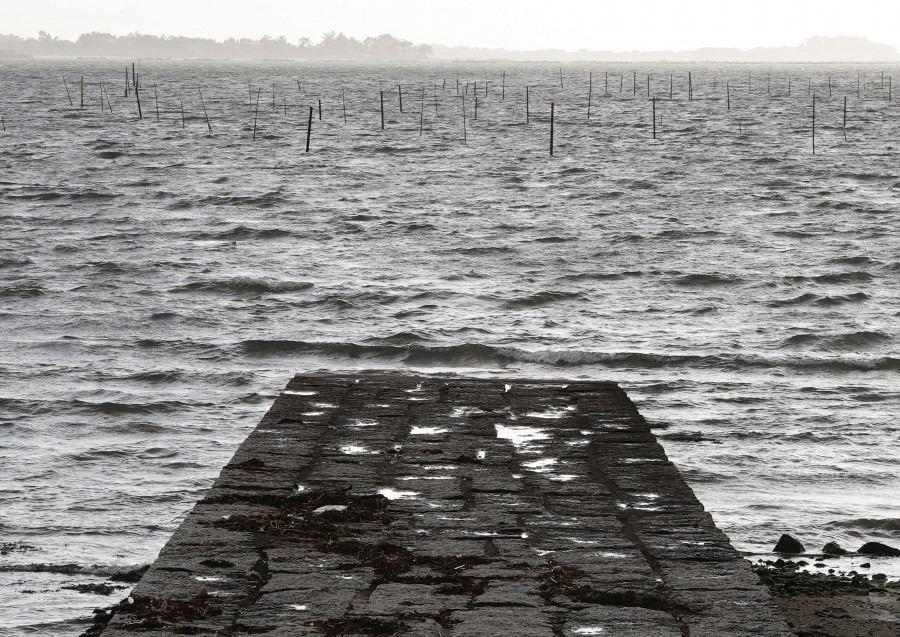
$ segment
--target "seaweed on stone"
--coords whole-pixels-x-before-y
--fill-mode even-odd
[[[661,611],[674,615],[693,612],[691,608],[676,601],[662,588],[637,590],[620,588],[608,589],[601,589],[585,584],[578,584],[577,581],[588,576],[577,567],[552,564],[543,575],[539,590],[541,595],[547,603],[560,596],[565,596],[575,602],[622,607],[637,607]]]
[[[887,582],[886,577],[877,574],[870,577],[853,571],[843,574],[808,572],[801,569],[806,563],[780,559],[775,561],[758,562],[753,569],[763,583],[767,585],[773,595],[785,597],[803,595],[813,597],[832,596],[842,594],[860,595],[864,596],[874,592],[882,592],[889,588],[900,588],[900,582]]]
[[[257,458],[251,458],[247,460],[239,463],[227,465],[227,466],[248,471],[275,471],[276,468],[268,466],[265,462]]]
[[[384,619],[360,617],[346,617],[342,618],[311,622],[319,631],[330,637],[337,637],[357,633],[362,633],[370,635],[393,635],[406,629],[406,624],[402,621],[391,619]]]
[[[206,598],[198,597],[191,600],[164,600],[136,594],[107,609],[95,609],[92,626],[82,633],[81,637],[96,637],[101,634],[115,614],[124,619],[124,623],[117,627],[130,632],[141,632],[164,629],[169,630],[175,634],[193,634],[196,628],[185,624],[193,621],[202,620],[221,614],[221,610],[209,605]]]
[[[114,574],[107,578],[111,581],[130,583],[135,583],[139,581],[149,568],[149,564],[141,567],[127,571]]]
[[[264,496],[250,494],[242,495],[230,494],[207,502],[248,502],[277,508],[275,512],[252,515],[232,515],[211,524],[235,531],[256,532],[277,535],[282,542],[304,541],[323,542],[344,537],[350,534],[343,524],[366,523],[390,524],[391,519],[388,509],[388,499],[381,495],[354,495],[345,490],[318,490],[307,493],[290,495]]]

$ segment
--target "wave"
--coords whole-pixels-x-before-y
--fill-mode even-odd
[[[772,301],[767,304],[768,307],[773,308],[787,307],[797,305],[814,305],[824,307],[830,307],[868,301],[870,297],[866,294],[861,292],[844,295],[818,295],[811,293],[807,293],[791,298]]]
[[[405,345],[429,340],[429,336],[413,332],[399,332],[385,337],[373,337],[366,340],[367,343],[382,345]]]
[[[454,250],[451,252],[457,252],[462,254],[471,255],[501,254],[515,252],[515,248],[504,246],[481,246],[475,247]]]
[[[27,257],[22,258],[18,257],[6,258],[0,257],[0,268],[17,267],[27,265],[33,263],[31,259]]]
[[[6,287],[0,287],[0,298],[4,297],[19,298],[32,298],[41,296],[47,293],[47,289],[37,283],[19,282]]]
[[[62,198],[67,195],[63,193],[52,191],[22,192],[18,192],[4,195],[10,199],[30,201],[28,200],[41,201],[54,201]]]
[[[561,243],[565,243],[579,240],[575,237],[549,236],[523,241],[526,243],[541,243],[548,244]]]
[[[877,331],[860,331],[844,334],[818,334],[804,333],[794,335],[783,341],[782,346],[788,348],[814,346],[825,349],[855,351],[889,343],[894,339],[888,334]]]
[[[430,231],[437,230],[437,227],[432,224],[428,223],[411,223],[404,228],[404,232],[410,233]]]
[[[775,308],[796,305],[808,304],[820,298],[819,296],[811,293],[806,293],[801,295],[787,299],[772,301],[768,303],[768,307]]]
[[[813,302],[815,305],[827,307],[842,305],[852,303],[857,303],[867,301],[870,297],[864,293],[860,292],[855,294],[844,295],[828,296],[822,297]]]
[[[727,275],[713,274],[689,274],[674,278],[671,282],[676,285],[688,287],[707,287],[738,284],[744,281],[740,278]]]
[[[855,256],[841,257],[830,260],[829,263],[841,265],[862,266],[875,266],[880,264],[880,262],[867,256],[859,255],[861,256]]]
[[[525,297],[509,300],[504,303],[504,307],[508,309],[520,309],[543,306],[562,301],[573,300],[585,300],[582,294],[575,292],[546,291],[533,294]]]
[[[869,347],[888,343],[893,340],[890,335],[879,331],[860,331],[851,333],[839,335],[829,338],[828,342],[830,346],[836,349],[855,349]]]
[[[876,277],[870,273],[863,270],[851,272],[832,273],[813,276],[800,275],[785,277],[785,280],[791,283],[801,283],[805,282],[824,283],[843,283],[866,282],[871,281]]]
[[[562,367],[579,367],[590,366],[607,369],[655,369],[678,368],[713,369],[736,371],[751,369],[790,369],[800,371],[900,371],[900,358],[888,356],[875,358],[792,356],[771,357],[725,354],[669,354],[646,352],[602,352],[578,350],[528,350],[471,343],[445,346],[432,346],[419,343],[369,345],[357,343],[327,342],[313,342],[290,340],[261,340],[255,339],[238,342],[235,354],[254,357],[311,355],[335,358],[374,360],[416,366],[446,366],[474,364],[503,367],[520,363]]]
[[[192,240],[213,240],[228,241],[252,239],[273,239],[294,236],[294,233],[288,230],[276,228],[254,228],[241,225],[218,232],[201,232],[190,234],[187,237]]]
[[[900,530],[900,518],[857,518],[853,519],[832,521],[828,523],[831,526],[842,528],[846,528],[889,531],[895,532]]]
[[[582,273],[567,275],[558,278],[561,280],[577,281],[582,280],[595,280],[599,281],[610,280],[620,280],[626,278],[626,276],[642,276],[642,273],[609,273],[598,272],[594,273]]]
[[[188,404],[178,401],[166,401],[143,403],[129,403],[108,401],[94,402],[76,399],[72,401],[72,405],[84,411],[112,416],[138,414],[144,415],[186,412],[192,407],[196,407],[197,403]]]
[[[227,279],[194,282],[174,288],[171,292],[193,292],[216,293],[247,294],[279,293],[300,291],[312,288],[313,284],[309,282],[288,280],[279,280],[263,277],[240,276]]]
[[[201,198],[193,201],[193,205],[206,206],[206,205],[223,206],[234,206],[243,208],[256,209],[272,208],[277,204],[286,202],[279,192],[271,192],[258,195],[233,195],[229,196],[225,195],[210,196]]]

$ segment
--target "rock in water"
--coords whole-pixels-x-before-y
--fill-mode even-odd
[[[774,549],[774,552],[789,554],[796,554],[803,553],[805,549],[804,545],[799,541],[793,537],[787,534],[783,534],[780,538]]]
[[[823,547],[822,552],[827,555],[840,556],[845,555],[849,552],[844,549],[836,542],[831,541],[833,542],[829,542]]]
[[[864,555],[891,557],[896,557],[900,556],[900,550],[879,542],[868,542],[861,547],[857,552]]]

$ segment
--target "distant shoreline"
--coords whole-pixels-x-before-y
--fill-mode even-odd
[[[747,64],[900,63],[900,51],[894,46],[873,42],[865,38],[840,36],[808,38],[796,46],[760,47],[745,49],[729,47],[703,47],[691,50],[642,50],[618,51],[581,49],[573,51],[557,48],[524,50],[435,44],[417,44],[385,34],[360,40],[333,32],[324,35],[318,44],[304,37],[292,43],[283,36],[256,40],[228,38],[224,42],[211,39],[133,34],[121,36],[105,33],[83,34],[74,41],[62,40],[42,31],[38,38],[24,38],[11,34],[0,34],[0,59],[33,58],[184,59],[276,61],[447,62],[470,62],[643,63],[743,63]]]
[[[824,61],[790,60],[757,61],[749,60],[726,60],[616,59],[579,59],[565,60],[548,58],[520,59],[487,58],[481,59],[430,58],[422,60],[386,59],[377,60],[346,58],[271,58],[213,57],[105,56],[26,55],[22,54],[10,55],[0,54],[0,61],[72,60],[129,62],[139,60],[143,61],[174,62],[215,62],[320,64],[337,63],[424,65],[431,64],[496,64],[517,65],[540,64],[560,64],[584,66],[594,64],[664,64],[680,66],[699,65],[717,65],[721,64],[755,66],[778,65],[804,65],[815,66],[838,65],[890,65],[898,62],[886,60],[844,60]]]

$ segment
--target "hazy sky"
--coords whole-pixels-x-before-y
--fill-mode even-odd
[[[436,3],[425,0],[217,0],[155,0],[151,2],[128,2],[124,0],[0,0],[0,32],[34,37],[41,29],[61,38],[73,39],[83,32],[100,31],[123,35],[134,32],[220,38],[239,37],[285,36],[292,42],[303,36],[317,42],[325,31],[340,31],[358,38],[387,33],[418,43],[478,46],[513,49],[545,48],[610,50],[691,49],[706,46],[740,47],[794,45],[811,36],[845,35],[866,37],[877,42],[900,47],[900,3],[883,0],[858,0],[849,3],[830,0],[555,0],[459,0]]]

